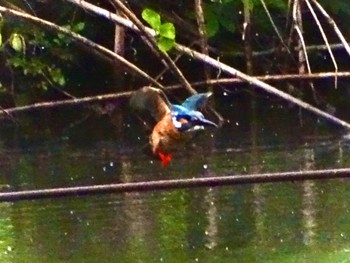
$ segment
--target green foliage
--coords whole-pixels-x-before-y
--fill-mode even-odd
[[[164,23],[161,22],[161,19],[160,14],[151,9],[145,8],[142,13],[142,17],[151,27],[154,30],[156,34],[156,38],[158,46],[158,47],[161,51],[166,52],[170,50],[174,47],[175,43],[175,39],[176,33],[175,28],[173,24],[168,22]]]
[[[328,1],[330,0],[321,0],[320,3],[323,7],[325,9],[339,15],[343,13],[345,14],[350,15],[350,1],[346,0]]]
[[[15,51],[20,52],[24,52],[25,50],[25,41],[23,36],[19,34],[15,33],[14,32],[11,36],[9,41],[10,45]]]
[[[14,81],[15,91],[14,97],[16,105],[32,102],[33,98],[48,91],[50,87],[66,85],[67,73],[64,69],[68,68],[71,62],[73,62],[74,55],[68,48],[72,42],[70,38],[64,35],[47,32],[40,28],[13,20],[1,20],[0,27],[0,58],[6,62],[6,66],[11,73]],[[80,32],[85,29],[85,22],[75,22],[65,27],[74,32]],[[2,84],[0,93],[4,93],[5,90],[10,90],[8,82],[4,81],[0,78]]]
[[[233,33],[236,31],[236,27],[237,21],[235,14],[238,14],[235,11],[235,6],[231,2],[227,0],[227,1],[220,3],[212,3],[206,4],[204,8],[204,12],[206,24],[206,28],[207,36],[212,37],[216,35],[219,31],[221,26],[226,30]]]
[[[157,32],[159,32],[161,24],[161,18],[159,14],[153,10],[147,8],[143,10],[142,14],[142,18]]]
[[[241,18],[241,14],[243,6],[247,7],[251,11],[258,9],[262,9],[260,0],[243,0],[239,1],[233,0],[223,0],[219,1],[213,1],[204,5],[204,12],[206,25],[206,29],[208,37],[213,37],[223,29],[231,33],[237,33],[237,27],[240,23]],[[286,10],[287,6],[286,1],[282,0],[265,0],[266,5],[268,5],[269,9]],[[262,13],[264,19],[266,20],[266,12]],[[260,14],[259,12],[256,13]]]

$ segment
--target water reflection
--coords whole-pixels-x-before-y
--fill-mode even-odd
[[[350,211],[350,190],[347,180],[328,180],[221,187],[160,192],[114,194],[84,197],[75,197],[53,200],[27,201],[1,204],[0,223],[0,262],[7,262],[312,262],[346,262],[350,256]],[[196,142],[198,151],[187,152],[177,155],[175,160],[166,169],[142,154],[138,147],[140,141],[127,133],[123,135],[123,141],[109,140],[87,140],[86,144],[76,143],[75,139],[65,139],[39,144],[5,147],[0,150],[2,172],[0,185],[8,185],[12,190],[153,180],[241,174],[250,173],[344,167],[350,166],[350,149],[339,139],[313,139],[309,141],[302,140],[292,143],[285,143],[286,137],[277,138],[265,137],[256,129],[256,134],[246,133],[238,135],[239,140],[232,136],[224,136],[232,132],[233,127],[225,127],[213,136],[207,134]]]

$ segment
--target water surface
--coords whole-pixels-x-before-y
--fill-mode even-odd
[[[328,180],[259,184],[137,193],[129,193],[1,203],[0,222],[0,262],[331,262],[350,262],[350,226],[349,222],[350,186],[347,179]],[[218,130],[211,130],[196,140],[196,145],[189,145],[187,150],[176,153],[173,162],[166,168],[142,153],[141,146],[147,142],[147,132],[137,120],[125,119],[119,132],[108,120],[92,120],[70,128],[60,130],[59,134],[44,136],[24,136],[23,131],[3,131],[2,147],[0,151],[1,169],[0,183],[4,191],[128,182],[243,174],[348,167],[350,162],[350,149],[339,131],[328,129],[326,124],[315,124],[312,128],[298,125],[298,120],[290,121],[282,114],[276,123],[276,116],[269,115],[252,127],[241,121],[231,121]],[[98,132],[92,127],[99,127]]]

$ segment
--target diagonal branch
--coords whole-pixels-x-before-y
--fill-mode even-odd
[[[179,44],[176,44],[175,47],[178,52],[185,54],[197,60],[201,61],[230,75],[242,79],[251,84],[253,84],[257,87],[269,93],[277,96],[302,108],[326,119],[336,124],[345,128],[350,129],[350,124],[309,104],[282,91],[272,86],[246,74],[238,70],[212,58],[201,53]],[[88,3],[82,0],[66,0],[84,8],[85,9],[97,14],[101,15],[107,19],[125,26],[135,31],[138,31],[137,27],[134,24],[127,20],[103,9]],[[148,28],[146,29],[154,35],[156,33],[151,29]]]
[[[290,49],[289,48],[283,39],[283,38],[272,17],[268,9],[264,0],[260,0],[261,3],[269,19],[272,26],[276,33],[276,34],[280,41],[283,46],[292,59],[294,59]]]
[[[348,54],[350,55],[350,47],[343,35],[339,29],[336,23],[335,22],[324,9],[316,0],[312,0],[312,1],[322,14],[327,20],[327,21],[333,28],[335,32],[341,41]]]
[[[155,85],[160,88],[164,88],[162,85],[136,66],[121,56],[106,48],[82,36],[67,29],[50,22],[31,15],[10,9],[0,6],[0,13],[5,15],[19,18],[45,27],[50,30],[62,33],[70,37],[77,42],[85,45],[96,50],[106,57],[113,61],[117,61],[133,72],[137,74]]]
[[[324,41],[326,45],[331,58],[335,69],[336,74],[338,71],[338,66],[332,51],[329,44],[327,37],[322,27],[318,18],[309,1],[310,0],[305,0],[306,3],[316,23]],[[337,87],[337,78],[335,74],[335,87]]]
[[[188,91],[192,94],[198,93],[191,87],[191,86],[174,62],[166,52],[161,52],[158,48],[157,44],[154,38],[154,33],[153,35],[145,29],[145,27],[137,17],[119,0],[113,0],[114,4],[135,24],[138,29],[146,38],[147,39],[146,44],[150,46],[152,51],[158,56],[164,59],[164,60],[172,70],[174,74],[178,77],[180,81]]]

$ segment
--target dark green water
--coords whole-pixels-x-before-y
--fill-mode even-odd
[[[2,203],[0,213],[0,262],[197,262],[350,262],[350,185],[347,179],[261,184],[140,193],[130,193]],[[153,180],[243,174],[258,172],[270,172],[348,167],[350,163],[350,149],[339,134],[319,128],[303,130],[293,123],[289,124],[284,115],[277,123],[269,116],[253,129],[242,123],[227,124],[219,130],[209,132],[198,139],[196,147],[177,154],[171,164],[164,168],[141,153],[140,147],[146,140],[147,132],[136,122],[124,122],[121,132],[112,131],[109,122],[83,124],[83,127],[63,130],[56,136],[28,138],[20,131],[16,134],[4,132],[0,153],[1,169],[0,183],[5,191]],[[98,127],[99,132],[93,132],[93,127]]]

